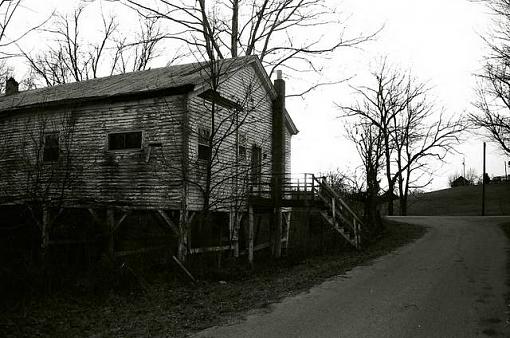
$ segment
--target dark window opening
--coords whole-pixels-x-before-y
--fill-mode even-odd
[[[246,147],[240,145],[239,148],[239,160],[241,161],[245,161],[246,159]]]
[[[141,149],[142,143],[142,131],[138,132],[132,132],[114,133],[108,134],[108,149],[111,150],[135,149]]]
[[[60,150],[59,147],[59,134],[57,133],[50,133],[44,135],[43,163],[44,162],[54,162],[58,161],[59,157]]]
[[[239,161],[246,161],[246,135],[244,134],[239,134],[239,142],[238,151]]]
[[[260,184],[261,180],[262,165],[261,161],[262,149],[259,147],[255,145],[252,146],[251,159],[251,180],[252,184],[257,185],[255,184]]]
[[[211,148],[209,143],[210,141],[210,130],[206,128],[199,128],[198,147],[198,159],[203,160],[209,160],[211,156]]]

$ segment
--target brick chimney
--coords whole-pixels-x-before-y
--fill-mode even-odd
[[[274,82],[274,87],[277,95],[272,104],[272,185],[271,189],[272,195],[272,202],[274,210],[273,220],[273,224],[275,231],[273,241],[273,255],[278,258],[281,254],[281,243],[282,223],[281,206],[283,194],[283,189],[285,169],[285,131],[284,127],[285,95],[285,82],[282,77],[282,73],[280,69],[277,72],[277,78]]]
[[[19,83],[12,77],[11,77],[6,81],[5,94],[6,95],[11,95],[15,94],[19,92]]]
[[[279,191],[279,195],[281,195],[281,188],[282,180],[285,168],[285,157],[284,148],[285,144],[284,133],[284,122],[285,100],[285,82],[282,77],[282,70],[277,70],[277,78],[274,82],[274,86],[277,96],[272,104],[272,164],[273,176],[279,179],[275,183],[277,184],[272,187]]]

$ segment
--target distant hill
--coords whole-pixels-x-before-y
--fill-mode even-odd
[[[482,185],[475,186],[462,186],[420,194],[410,199],[408,209],[408,215],[423,215],[427,216],[444,215],[481,215],[482,191]],[[500,215],[510,215],[510,183],[502,183],[498,184],[490,184],[486,185],[485,215]]]

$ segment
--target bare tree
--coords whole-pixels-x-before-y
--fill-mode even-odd
[[[392,171],[392,158],[394,154],[395,148],[393,141],[394,121],[396,117],[406,106],[404,94],[406,77],[405,74],[400,74],[389,68],[385,60],[378,71],[371,73],[375,81],[374,86],[370,87],[365,86],[353,89],[362,97],[363,103],[350,106],[339,106],[347,116],[356,116],[362,119],[361,124],[371,124],[377,128],[378,135],[382,140],[382,147],[383,151],[386,180],[388,186],[387,190],[390,197],[388,205],[388,214],[393,216],[393,203],[391,199],[395,189],[395,180]]]
[[[69,113],[57,118],[51,118],[42,113],[36,113],[11,127],[11,131],[5,135],[4,141],[10,143],[3,157],[0,161],[3,169],[1,173],[4,179],[0,185],[5,194],[4,198],[8,198],[10,202],[19,203],[26,207],[32,217],[33,223],[41,230],[43,255],[49,243],[48,235],[52,224],[62,211],[62,207],[72,195],[77,183],[77,178],[81,171],[75,164],[73,152],[75,120],[73,113]]]
[[[188,237],[193,221],[202,229],[212,228],[212,213],[229,211],[232,217],[229,241],[237,255],[237,240],[242,216],[247,210],[248,195],[253,192],[267,193],[269,181],[270,156],[266,155],[270,148],[271,139],[254,140],[248,137],[252,128],[269,125],[267,112],[256,110],[270,108],[271,101],[266,90],[250,66],[247,59],[217,60],[208,60],[205,54],[203,60],[196,63],[193,70],[204,84],[205,90],[197,97],[191,98],[189,103],[190,113],[174,117],[181,119],[173,124],[182,128],[175,133],[184,140],[179,161],[175,161],[175,155],[162,153],[162,170],[155,169],[159,179],[172,181],[181,176],[184,187],[178,230],[179,241],[178,258],[184,261],[189,248]],[[225,246],[223,231],[217,231],[217,246]],[[200,209],[192,219],[188,199],[193,203],[193,210]],[[162,177],[160,172],[169,173],[169,177]],[[189,144],[198,145],[197,149]],[[231,82],[235,78],[235,84]]]
[[[182,0],[174,1],[160,0],[156,1],[132,0],[121,1],[148,18],[161,18],[168,22],[169,28],[166,38],[189,45],[193,53],[200,51],[207,54],[209,59],[220,59],[245,55],[258,55],[271,76],[277,68],[287,67],[289,73],[296,74],[300,72],[311,73],[320,72],[319,60],[327,57],[339,48],[356,46],[373,38],[375,34],[346,37],[344,25],[339,15],[322,0],[290,0],[278,1],[260,0],[198,1]],[[301,95],[325,83],[318,82],[312,84],[302,92],[290,95]],[[308,28],[314,27],[313,31]]]
[[[462,119],[445,119],[443,112],[438,112],[428,97],[428,88],[408,74],[397,69],[392,69],[384,62],[378,72],[373,73],[374,80],[374,86],[354,88],[363,100],[363,105],[357,104],[353,106],[341,107],[347,117],[355,117],[359,119],[357,123],[368,124],[376,128],[378,136],[382,139],[384,173],[386,177],[388,204],[388,214],[393,215],[393,196],[397,187],[400,206],[400,214],[404,216],[407,212],[407,201],[410,190],[424,187],[431,182],[428,169],[430,159],[443,160],[447,153],[454,151],[454,145],[459,142],[460,133],[467,127]]]
[[[487,133],[490,139],[496,142],[506,154],[510,154],[510,24],[510,0],[497,0],[493,1],[486,1],[489,7],[494,14],[494,31],[484,39],[490,50],[483,73],[479,75],[480,83],[477,92],[477,100],[473,105],[478,109],[478,113],[470,115],[472,121],[475,125],[484,129]]]
[[[16,34],[10,34],[10,28],[14,22],[15,16],[18,16],[19,11],[24,1],[22,0],[0,0],[0,59],[6,59],[17,55],[18,54],[8,49],[21,40],[30,33],[43,25],[48,20],[45,20],[26,29]]]
[[[44,29],[43,32],[53,38],[55,42],[48,45],[47,49],[34,54],[22,50],[21,52],[35,76],[35,81],[46,86],[50,86],[86,80],[103,76],[147,69],[152,59],[158,55],[157,45],[162,40],[158,20],[140,19],[139,32],[135,35],[135,39],[130,41],[120,30],[118,20],[115,16],[107,16],[101,12],[101,36],[95,41],[91,41],[81,32],[85,25],[84,18],[85,7],[78,7],[71,15],[63,14],[56,14],[52,28]]]
[[[360,192],[363,196],[361,198],[364,204],[364,213],[366,224],[373,226],[374,228],[378,226],[380,181],[378,177],[383,163],[382,160],[384,152],[382,135],[377,127],[365,121],[361,120],[355,123],[351,128],[347,129],[347,133],[348,137],[356,146],[357,151],[362,161],[365,178],[365,187],[361,186]],[[365,108],[370,109],[368,102],[365,102]]]

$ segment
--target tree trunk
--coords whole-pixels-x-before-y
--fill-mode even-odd
[[[239,0],[233,0],[232,3],[232,24],[231,45],[231,56],[233,57],[237,57],[237,50],[238,28],[238,19]]]
[[[385,134],[384,138],[386,170],[386,175],[388,183],[388,203],[387,207],[388,213],[389,216],[393,216],[394,211],[393,206],[393,198],[394,184],[391,175],[391,158],[389,146],[389,136]]]

